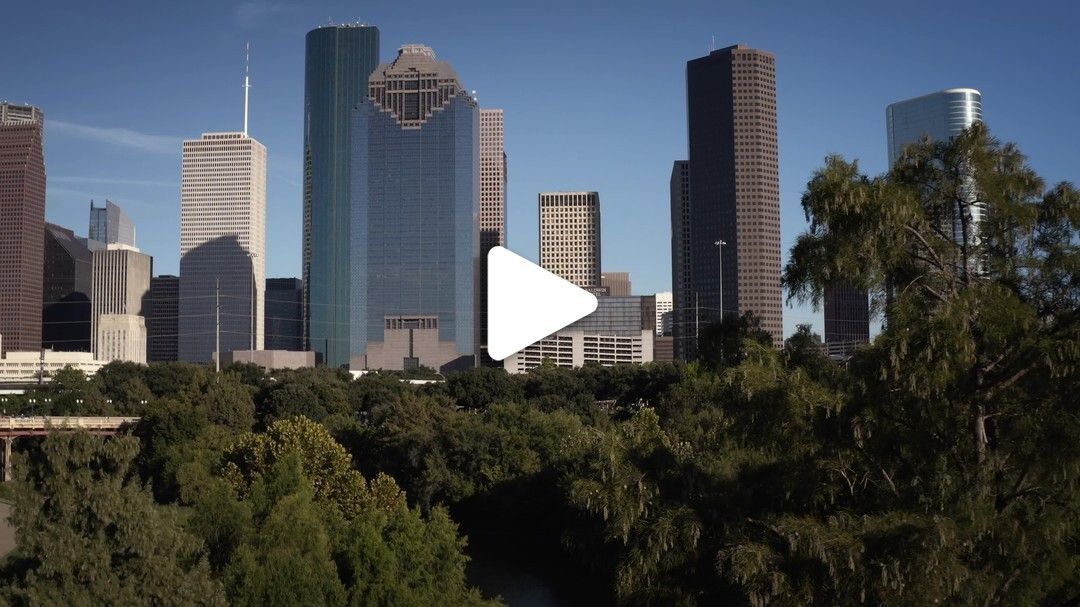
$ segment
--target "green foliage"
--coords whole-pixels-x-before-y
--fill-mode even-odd
[[[17,530],[18,548],[5,569],[7,599],[14,604],[83,604],[163,605],[224,604],[220,587],[212,581],[200,542],[182,530],[175,510],[155,505],[150,495],[131,474],[131,466],[139,445],[132,437],[107,440],[80,434],[50,436],[41,446],[41,457],[22,467],[22,478],[17,489],[12,521]]]

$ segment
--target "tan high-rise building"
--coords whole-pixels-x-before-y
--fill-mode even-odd
[[[267,151],[264,145],[243,132],[204,133],[200,139],[183,141],[180,253],[179,359],[191,362],[209,362],[215,349],[216,302],[220,302],[220,347],[223,352],[263,348],[265,274],[266,182]]]
[[[481,351],[486,354],[487,334],[487,253],[495,246],[506,246],[506,201],[507,165],[504,144],[504,115],[502,109],[484,109],[479,110],[480,122],[480,229],[479,233],[480,245],[480,260],[478,288],[480,300],[480,313]]]
[[[92,352],[100,355],[98,339],[100,318],[105,315],[145,316],[148,310],[143,308],[147,303],[153,268],[152,258],[133,247],[120,244],[110,244],[104,248],[93,251],[91,259],[91,283],[90,287]],[[145,362],[145,351],[141,358],[138,362]],[[145,349],[145,334],[142,345]]]
[[[43,113],[37,107],[0,101],[0,333],[5,349],[13,351],[35,351],[41,348],[43,273],[45,230],[46,177],[43,148]]]
[[[539,224],[540,266],[581,288],[593,289],[601,287],[601,224],[600,205],[598,192],[545,192],[539,194]]]
[[[721,49],[687,63],[688,148],[690,271],[688,287],[683,291],[676,283],[674,308],[678,311],[697,308],[700,323],[719,321],[722,312],[728,318],[752,312],[779,348],[783,342],[780,224],[775,55],[739,44]],[[693,356],[697,346],[688,338],[690,348],[684,351],[681,336],[692,337],[697,323],[675,322],[677,349],[682,356]]]

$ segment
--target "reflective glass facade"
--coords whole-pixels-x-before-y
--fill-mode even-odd
[[[475,102],[460,90],[453,91],[440,105],[424,108],[431,98],[414,107],[407,91],[417,90],[416,96],[425,95],[423,82],[417,87],[387,76],[386,91],[405,91],[400,103],[387,101],[386,107],[368,98],[359,103],[353,121],[351,249],[351,352],[363,357],[372,343],[383,342],[387,316],[437,317],[438,341],[452,342],[460,357],[475,357],[478,346],[478,294],[475,283],[479,260],[479,113]],[[443,87],[446,82],[431,56],[432,66],[420,65],[419,75],[430,69],[432,86]]]
[[[977,90],[960,88],[947,90],[891,104],[887,108],[887,121],[889,162],[890,168],[898,160],[905,146],[915,143],[926,137],[939,142],[947,141],[978,121],[982,120],[981,94]]]
[[[110,201],[106,199],[106,206],[97,208],[91,200],[88,239],[105,244],[120,244],[135,247],[135,227],[131,220],[121,208]]]
[[[327,365],[341,367],[349,362],[349,191],[351,140],[351,112],[366,95],[368,78],[378,64],[379,30],[372,26],[349,24],[323,27],[308,32],[306,42],[304,125],[303,246],[304,312],[307,345],[313,350],[324,355]]]

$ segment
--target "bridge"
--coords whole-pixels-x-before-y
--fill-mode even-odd
[[[97,435],[111,435],[123,429],[133,428],[140,421],[140,417],[96,417],[74,416],[42,416],[22,417],[0,416],[0,439],[4,441],[3,468],[3,481],[11,481],[11,449],[14,439],[18,437],[43,436],[53,432],[66,432],[83,431]]]

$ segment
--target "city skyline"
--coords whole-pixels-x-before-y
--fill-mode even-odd
[[[795,11],[783,17],[771,8],[737,8],[745,16],[769,17],[771,30],[751,18],[721,20],[719,10],[695,5],[662,23],[677,23],[678,36],[664,28],[643,50],[606,45],[611,38],[575,42],[541,62],[529,36],[498,58],[480,52],[499,43],[498,28],[478,28],[482,34],[471,40],[433,25],[448,16],[438,10],[415,21],[389,9],[374,8],[362,17],[383,30],[380,60],[401,42],[421,41],[444,50],[478,94],[482,106],[504,107],[511,179],[508,188],[509,241],[522,255],[535,256],[535,218],[528,208],[538,192],[557,187],[597,189],[617,212],[605,214],[603,259],[632,273],[640,293],[668,290],[670,282],[666,226],[654,229],[656,216],[667,216],[667,181],[672,159],[685,157],[682,63],[707,51],[712,35],[719,46],[741,42],[777,55],[783,254],[804,224],[797,201],[812,171],[830,151],[861,160],[866,171],[884,171],[887,161],[882,115],[889,102],[955,86],[974,86],[995,100],[987,121],[999,138],[1017,141],[1051,180],[1067,178],[1068,159],[1076,155],[1063,134],[1077,129],[1064,104],[1077,84],[1049,75],[1067,65],[1070,54],[1049,35],[1033,38],[1008,57],[959,53],[964,32],[998,20],[998,31],[1020,31],[1028,16],[986,5],[959,31],[887,11],[871,15],[854,4],[834,13],[832,20]],[[144,229],[141,239],[162,273],[176,273],[178,218],[168,225],[178,203],[178,153],[162,153],[166,143],[213,129],[239,128],[243,40],[253,39],[252,132],[271,149],[270,181],[269,240],[278,243],[267,260],[269,276],[300,276],[300,170],[300,106],[304,32],[333,14],[347,13],[341,4],[313,9],[280,7],[241,19],[238,7],[228,7],[193,65],[204,84],[184,96],[165,86],[123,85],[117,91],[89,85],[74,105],[60,93],[84,82],[50,52],[32,53],[29,63],[13,66],[0,83],[0,96],[36,104],[54,119],[46,120],[49,178],[47,220],[80,231],[72,208],[84,209],[90,198],[117,200]],[[636,65],[650,92],[617,108],[605,103],[601,113],[544,93],[532,99],[501,82],[525,73],[564,88],[586,85],[583,96],[616,95],[637,89],[640,80],[617,81]],[[110,64],[101,77],[107,82],[130,69],[113,52],[130,53],[141,41],[137,35],[113,50],[89,43],[83,55]],[[600,57],[610,62],[612,76],[588,81],[562,67],[560,56]],[[888,50],[849,57],[822,73],[820,60],[840,48],[875,48],[870,39],[901,41]],[[570,153],[552,154],[556,140],[568,131],[582,128],[598,140]],[[179,17],[172,26],[155,26],[163,48],[204,26]],[[821,333],[820,312],[784,309],[785,334],[798,322],[812,321]],[[600,12],[587,7],[567,25],[569,35],[596,26]],[[615,25],[633,26],[656,16],[637,8],[615,18]],[[168,74],[169,59],[155,52],[145,52],[131,67],[158,65]],[[47,23],[65,33],[73,26],[63,15],[47,15],[25,21]],[[1035,114],[1028,111],[1029,90],[1040,89],[1050,103]],[[122,115],[105,118],[101,104],[124,103]],[[116,14],[90,15],[88,26],[100,29]],[[24,32],[15,32],[14,42],[39,48]],[[791,26],[799,19],[819,29],[801,33]],[[1018,69],[1038,58],[1044,70]],[[550,18],[566,17],[569,8],[559,5]],[[927,39],[917,44],[909,38],[915,29]],[[519,15],[502,15],[508,26],[519,22]],[[919,15],[931,10],[926,6],[905,9]],[[632,115],[649,116],[649,121],[627,122]],[[920,70],[897,70],[919,60]],[[1034,10],[1044,22],[1052,10]],[[19,6],[16,13],[48,9]],[[136,104],[155,106],[155,112],[144,112]],[[56,78],[39,78],[50,67]],[[139,18],[138,10],[118,22]],[[174,112],[177,103],[191,111]]]

